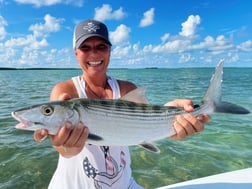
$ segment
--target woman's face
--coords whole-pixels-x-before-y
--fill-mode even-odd
[[[81,44],[79,48],[75,50],[75,54],[76,58],[85,74],[87,74],[91,76],[94,76],[98,74],[106,74],[110,59],[110,49],[111,49],[110,45],[105,42],[102,38],[98,37],[90,37]]]

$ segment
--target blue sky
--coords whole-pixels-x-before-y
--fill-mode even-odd
[[[112,68],[171,67],[214,67],[220,59],[225,59],[226,66],[245,67],[252,67],[252,3],[248,0],[231,0],[227,1],[221,0],[127,0],[0,0],[0,67],[79,67],[73,54],[72,43],[73,28],[77,22],[90,18],[102,21],[108,26],[110,38],[113,45],[110,66]]]

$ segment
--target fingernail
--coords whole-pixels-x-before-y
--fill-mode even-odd
[[[67,129],[71,129],[72,125],[71,123],[67,122],[65,125],[65,126]]]
[[[67,153],[68,151],[67,147],[63,146],[64,152]]]
[[[203,120],[202,116],[197,116],[197,118],[200,122],[201,121]]]
[[[40,136],[44,136],[38,141],[40,142],[44,141],[47,137],[47,132],[45,130],[41,130],[40,134],[42,135]]]
[[[78,123],[77,128],[80,129],[84,126],[80,123]]]

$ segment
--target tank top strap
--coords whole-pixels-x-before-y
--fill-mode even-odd
[[[87,96],[85,90],[85,83],[82,79],[81,80],[79,76],[74,76],[76,77],[72,77],[72,80],[76,89],[78,93],[79,98],[87,98]],[[108,75],[108,79],[107,81],[113,92],[113,99],[117,99],[121,97],[120,92],[120,88],[117,80],[116,79],[109,76]]]
[[[108,79],[108,83],[111,88],[113,92],[113,99],[117,99],[121,97],[120,93],[120,89],[118,81],[114,78],[109,76]]]
[[[87,98],[87,96],[85,90],[85,82],[82,81],[84,80],[81,80],[79,76],[75,76],[77,77],[72,77],[72,80],[76,89],[78,93],[79,98]]]

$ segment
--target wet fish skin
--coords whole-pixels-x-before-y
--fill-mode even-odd
[[[55,101],[41,104],[17,110],[11,115],[20,122],[16,127],[17,129],[34,130],[44,128],[48,130],[50,134],[56,134],[60,128],[66,121],[70,121],[74,125],[81,121],[89,128],[90,132],[88,143],[103,146],[123,146],[140,145],[149,150],[155,152],[159,152],[159,149],[151,142],[171,136],[176,133],[173,126],[176,115],[185,114],[186,112],[180,108],[145,104],[147,101],[145,98],[145,88],[138,88],[118,100],[108,99],[73,99],[66,101]],[[202,114],[220,113],[226,113],[245,114],[250,113],[246,108],[230,103],[221,101],[221,89],[223,69],[223,60],[218,65],[211,79],[209,87],[202,101],[202,104],[191,113],[195,116]]]

